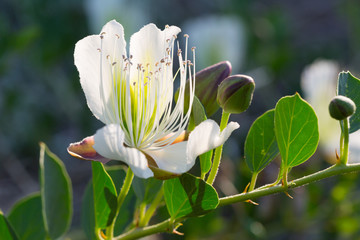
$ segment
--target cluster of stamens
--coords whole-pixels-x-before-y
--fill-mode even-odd
[[[98,50],[100,54],[100,95],[103,102],[103,112],[109,123],[119,123],[125,134],[125,144],[131,147],[135,147],[141,149],[150,148],[158,148],[166,146],[170,144],[182,133],[186,126],[190,115],[193,99],[195,87],[195,63],[187,59],[188,34],[183,35],[186,39],[185,54],[184,61],[177,41],[177,54],[180,65],[174,77],[173,72],[173,62],[175,35],[170,38],[164,40],[164,56],[154,63],[133,62],[133,56],[126,57],[125,55],[117,56],[117,45],[120,38],[116,33],[114,39],[115,40],[113,54],[107,53],[105,63],[103,57],[103,44],[104,36],[112,38],[104,32],[100,34],[101,46]],[[173,104],[173,82],[178,75],[180,79],[179,96],[177,102]],[[189,80],[189,105],[185,107],[185,89],[187,77]],[[104,71],[109,71],[111,76],[111,81],[105,78]],[[195,48],[191,48],[194,60],[195,62]],[[107,62],[110,69],[106,69],[106,62]],[[184,114],[184,107],[188,109]]]

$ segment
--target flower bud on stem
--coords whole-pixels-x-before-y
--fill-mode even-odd
[[[339,95],[339,96],[334,97],[331,101],[329,105],[329,112],[332,118],[336,119],[340,121],[341,132],[340,143],[340,158],[337,164],[342,164],[346,165],[348,161],[349,149],[349,118],[354,114],[356,110],[356,106],[354,102],[349,98],[344,96]]]

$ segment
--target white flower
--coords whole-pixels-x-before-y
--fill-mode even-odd
[[[187,58],[187,36],[184,57],[180,49],[175,52],[174,47],[177,35],[181,30],[175,26],[167,26],[162,32],[153,24],[148,24],[130,38],[130,55],[126,54],[126,46],[122,25],[114,20],[106,24],[99,35],[89,36],[81,40],[76,44],[74,56],[76,65],[80,75],[80,82],[85,94],[88,106],[95,116],[107,126],[98,130],[94,136],[85,138],[82,142],[71,144],[68,149],[69,153],[80,158],[106,162],[106,159],[125,161],[138,177],[146,178],[165,173],[176,175],[186,172],[194,165],[197,156],[224,143],[234,129],[240,126],[236,123],[231,123],[220,133],[218,125],[213,120],[208,120],[200,124],[189,135],[184,131],[189,119],[194,95],[195,67]],[[177,75],[180,79],[179,96],[177,102],[173,103],[173,83]],[[190,90],[189,105],[185,107],[188,111],[184,113],[185,96],[185,87],[187,77],[190,82],[189,86]],[[174,77],[173,72],[173,55],[178,56],[180,66]]]

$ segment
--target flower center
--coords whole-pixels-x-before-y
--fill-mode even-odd
[[[185,35],[186,42],[185,47],[185,60],[177,42],[177,54],[179,62],[179,68],[174,77],[173,72],[173,63],[175,36],[169,39],[164,39],[163,45],[165,50],[163,57],[156,62],[133,62],[133,57],[117,56],[115,50],[113,55],[106,56],[107,63],[100,67],[103,73],[102,67],[106,67],[110,68],[111,78],[109,90],[110,92],[109,99],[104,99],[106,88],[102,87],[101,95],[106,104],[103,110],[112,123],[119,123],[125,134],[125,144],[140,149],[164,147],[174,142],[177,137],[184,131],[189,119],[194,95],[195,81],[195,66],[187,58],[188,35]],[[173,85],[176,78],[180,79],[179,95],[176,103],[173,102]],[[189,99],[186,113],[184,112],[185,98],[185,91],[186,81],[189,76]],[[102,84],[106,82],[101,72],[101,78]],[[115,36],[115,49],[119,37]],[[195,51],[192,47],[193,56],[195,62]],[[151,59],[149,56],[144,59]]]

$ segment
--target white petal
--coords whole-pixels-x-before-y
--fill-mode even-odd
[[[206,120],[196,127],[190,134],[188,141],[185,141],[170,145],[166,147],[154,150],[145,150],[146,154],[150,155],[155,161],[160,169],[179,174],[189,171],[194,165],[196,157],[202,154],[223,144],[235,129],[239,128],[239,124],[231,121],[226,128],[220,133],[220,129],[216,122],[212,120]]]
[[[134,148],[126,147],[124,145],[124,133],[119,125],[114,124],[110,124],[98,130],[94,136],[95,143],[93,147],[99,154],[107,158],[115,160],[119,160],[124,162],[128,164],[136,176],[143,178],[148,178],[153,176],[152,171],[148,167],[148,163],[146,158],[144,154],[140,151]]]
[[[183,141],[185,142],[180,142],[166,147],[155,150],[145,150],[146,154],[150,155],[153,158],[160,169],[179,174],[186,172],[192,167],[187,165],[186,157],[186,153],[187,141]]]
[[[232,132],[236,129],[240,127],[238,123],[234,122],[230,122],[224,130],[220,134],[220,129],[218,125],[215,121],[209,119],[205,121],[200,124],[190,133],[188,141],[187,152],[187,165],[192,167],[194,165],[196,157],[202,154],[223,144],[229,137]]]
[[[113,20],[106,24],[101,31],[103,38],[102,45],[100,35],[91,35],[77,42],[74,53],[75,64],[79,72],[80,78],[80,82],[85,94],[88,106],[94,115],[103,122],[107,123],[111,122],[107,112],[106,114],[106,109],[109,104],[108,101],[110,93],[110,88],[112,80],[111,73],[109,65],[109,61],[114,62],[121,58],[122,60],[122,55],[126,55],[124,33],[122,25]],[[101,84],[101,71],[102,73],[103,84]],[[103,99],[101,95],[102,90],[104,94]],[[105,58],[109,55],[109,59]]]
[[[165,40],[172,39],[174,34],[175,36],[182,30],[175,26],[171,26],[166,28],[162,31],[153,24],[149,24],[140,29],[140,31],[132,35],[130,41],[130,54],[133,55],[133,62],[135,66],[139,63],[146,65],[147,63],[151,64],[151,68],[154,69],[155,62],[160,62],[161,59],[165,57],[166,53],[166,49],[170,43]]]

